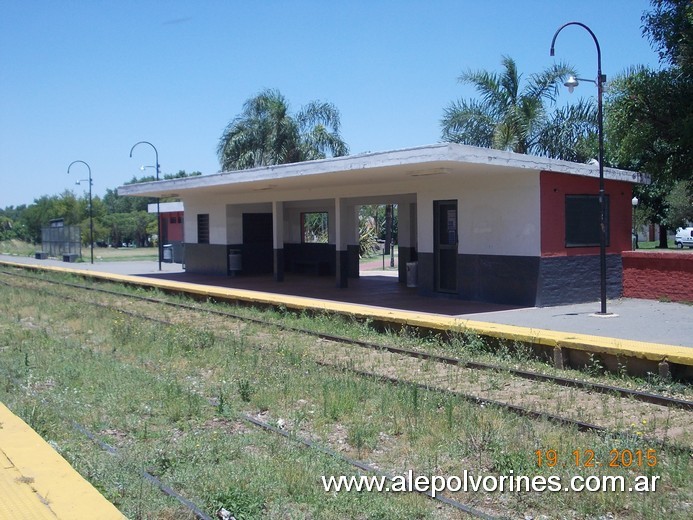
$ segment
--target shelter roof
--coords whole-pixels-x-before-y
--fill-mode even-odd
[[[271,190],[310,188],[317,185],[328,186],[362,185],[374,182],[395,182],[412,178],[447,174],[462,175],[509,175],[521,171],[547,171],[599,178],[598,164],[586,164],[451,143],[436,144],[384,152],[368,153],[289,164],[268,166],[238,171],[224,172],[194,177],[172,179],[125,185],[118,188],[118,194],[134,196],[179,197],[188,192],[217,192],[231,188],[235,193]],[[604,179],[645,184],[649,184],[651,178],[647,174],[604,167]]]

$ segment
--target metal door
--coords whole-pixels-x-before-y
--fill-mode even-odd
[[[445,201],[434,201],[434,268],[435,290],[441,292],[457,293],[457,270],[458,236],[457,201],[452,199]]]

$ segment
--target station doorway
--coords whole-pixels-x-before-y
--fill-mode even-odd
[[[358,211],[359,219],[359,276],[383,276],[398,277],[399,266],[398,241],[398,219],[399,215],[398,204],[370,204],[360,206]]]
[[[434,271],[435,291],[454,294],[457,290],[457,267],[458,245],[458,216],[456,200],[447,200],[445,201],[434,201]]]

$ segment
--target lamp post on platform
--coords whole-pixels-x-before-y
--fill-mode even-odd
[[[157,231],[158,253],[158,268],[160,272],[162,269],[162,246],[161,227],[160,204],[160,198],[157,196]],[[158,157],[158,152],[156,148],[152,143],[145,141],[141,141],[133,145],[130,151],[130,158],[132,158],[133,151],[138,145],[143,144],[149,145],[154,149],[155,155],[155,162],[156,180],[159,181],[159,169],[160,167]]]
[[[555,41],[559,33],[567,26],[576,25],[588,31],[595,43],[597,52],[597,75],[596,80],[587,80],[570,76],[565,84],[571,93],[578,84],[580,80],[595,83],[597,87],[598,101],[598,114],[599,168],[599,198],[600,220],[600,292],[601,306],[600,315],[607,315],[606,272],[606,213],[604,181],[604,143],[603,120],[603,87],[607,77],[602,74],[600,45],[593,31],[585,24],[573,21],[562,25],[555,33],[551,42],[550,55],[554,56]]]
[[[67,172],[69,175],[71,166],[76,163],[81,163],[85,165],[88,169],[88,179],[83,179],[76,182],[77,185],[86,180],[89,184],[89,210],[90,232],[90,241],[91,263],[92,265],[94,262],[94,251],[93,228],[93,220],[92,197],[92,183],[91,170],[89,165],[85,162],[80,160],[76,160],[71,163],[68,167]]]
[[[632,212],[633,244],[633,250],[638,249],[638,234],[636,228],[636,209],[639,202],[638,198],[634,196],[632,199]]]

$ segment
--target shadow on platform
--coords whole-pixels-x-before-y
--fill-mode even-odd
[[[327,300],[419,312],[452,316],[503,311],[521,308],[516,306],[461,300],[444,295],[422,296],[418,294],[418,290],[399,283],[395,277],[374,275],[362,276],[356,279],[349,279],[347,288],[337,288],[334,277],[327,276],[316,276],[287,273],[283,282],[276,282],[272,276],[225,276],[182,273],[147,273],[139,276],[205,285]]]

